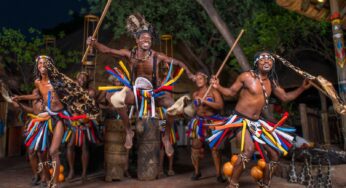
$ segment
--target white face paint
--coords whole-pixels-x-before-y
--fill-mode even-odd
[[[257,59],[257,61],[258,67],[260,71],[269,72],[272,68],[274,61],[274,59],[270,54],[266,53],[262,53]]]

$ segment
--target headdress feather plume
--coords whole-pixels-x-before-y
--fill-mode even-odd
[[[145,19],[142,15],[138,13],[134,13],[127,18],[126,23],[126,27],[127,31],[135,36],[136,36],[141,33],[145,31],[146,32],[153,33],[153,30],[151,24],[145,20]]]

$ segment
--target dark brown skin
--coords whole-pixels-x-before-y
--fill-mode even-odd
[[[208,88],[207,77],[203,73],[197,72],[196,75],[196,84],[198,88],[193,94],[193,99],[198,101],[198,103],[197,108],[195,105],[197,115],[202,117],[205,116],[211,116],[217,114],[219,110],[223,109],[224,103],[223,105],[223,100],[220,93],[217,90],[213,89],[210,90],[206,98],[206,99],[202,100]],[[212,150],[212,155],[214,163],[217,176],[217,177],[221,175],[221,171],[220,164],[221,166],[220,156],[219,152],[215,149]],[[192,147],[196,149],[199,148],[200,152],[203,153],[203,143],[197,138],[192,141]],[[195,170],[195,174],[198,174],[200,171],[200,165],[199,167],[200,161],[198,160],[193,160],[193,158],[192,157],[192,162]],[[207,101],[208,96],[209,97],[210,97],[215,101]]]
[[[63,105],[60,101],[52,86],[49,82],[49,80],[46,67],[45,66],[45,61],[44,59],[40,59],[37,65],[41,76],[41,79],[39,79],[35,80],[35,87],[39,90],[40,95],[39,95],[35,94],[29,95],[17,96],[13,98],[14,101],[27,100],[35,100],[39,99],[41,94],[43,100],[46,107],[48,103],[48,92],[51,91],[51,108],[49,108],[53,111],[58,111],[63,109]],[[62,121],[58,121],[53,131],[53,137],[51,141],[51,145],[49,149],[49,153],[53,161],[56,161],[56,166],[59,167],[60,166],[59,149],[64,131],[64,127],[63,126]],[[58,178],[60,171],[58,167],[52,176],[54,177],[53,182],[54,183],[59,187],[59,183]]]
[[[67,156],[69,167],[69,173],[67,178],[66,179],[66,180],[70,181],[69,180],[73,179],[74,174],[75,154],[75,143],[74,145],[76,135],[74,131],[71,136],[70,141],[67,146]],[[89,159],[89,154],[88,141],[84,135],[84,138],[82,146],[82,153],[81,157],[82,163],[82,181],[85,181],[87,177],[86,175]],[[91,88],[89,88],[88,81],[88,76],[85,74],[79,74],[76,81],[79,86],[88,91],[88,95],[92,98],[96,97],[95,96],[95,90]]]
[[[234,83],[228,88],[220,86],[219,81],[216,77],[212,78],[211,82],[214,88],[224,95],[234,97],[239,93],[238,101],[236,105],[235,110],[244,115],[250,118],[255,119],[259,119],[260,115],[265,104],[265,100],[260,80],[256,77],[254,73],[250,72],[245,72],[240,74]],[[265,87],[268,97],[273,93],[278,98],[282,101],[285,102],[291,101],[298,97],[301,93],[310,87],[310,84],[308,80],[304,80],[301,86],[295,90],[290,92],[286,92],[282,87],[278,86],[271,86],[271,82],[268,78],[268,74],[272,67],[274,62],[270,59],[262,59],[258,61],[259,78],[261,78]],[[255,147],[249,132],[246,129],[245,138],[245,143],[244,150],[243,154],[249,159],[252,157]],[[234,183],[238,183],[240,176],[243,171],[241,163],[240,156],[235,164],[233,171],[233,174],[231,180]],[[270,147],[265,146],[269,156],[272,161],[278,161],[279,157],[278,153]],[[267,163],[264,173],[264,183],[268,183],[270,178],[269,175],[269,169]],[[241,139],[241,135],[242,131],[239,132],[236,137],[239,142]],[[260,55],[270,55],[267,53],[263,53]],[[231,187],[235,186],[229,185]]]
[[[137,72],[135,73],[136,77],[140,76],[146,78],[150,80],[152,79],[153,65],[153,56],[156,55],[157,59],[158,67],[160,63],[169,63],[173,60],[173,64],[184,68],[189,78],[193,80],[194,76],[186,66],[185,64],[178,60],[167,56],[165,54],[157,52],[151,49],[151,45],[152,41],[150,33],[144,33],[136,40],[137,48],[137,52],[134,58],[131,57],[131,51],[126,49],[122,49],[118,50],[116,49],[112,49],[96,41],[91,38],[88,39],[87,43],[95,46],[98,51],[104,54],[107,54],[113,56],[119,56],[127,58],[129,63],[129,67],[133,67],[134,64],[138,64],[136,68]],[[148,59],[145,58],[150,54],[150,50],[152,53]],[[158,70],[157,70],[156,74],[159,79]]]
[[[89,37],[86,43],[95,47],[100,52],[104,54],[108,54],[112,56],[119,56],[127,58],[129,63],[129,67],[136,67],[135,77],[144,77],[152,81],[153,65],[153,58],[156,54],[157,58],[157,66],[158,68],[160,63],[169,63],[173,62],[173,64],[184,68],[189,78],[193,80],[195,79],[195,77],[186,66],[180,61],[167,56],[161,53],[151,50],[152,38],[149,33],[142,33],[136,40],[137,47],[137,51],[134,57],[131,57],[131,52],[126,49],[112,49],[98,42],[94,39]],[[129,119],[126,108],[118,108],[117,111],[126,127],[127,136],[126,137],[125,147],[129,150],[132,146],[132,138],[134,134],[130,127],[129,123]],[[167,94],[157,98],[158,105],[167,108],[171,106],[174,102],[173,98]],[[173,149],[169,141],[169,137],[164,137],[163,140],[165,147],[166,152],[168,156],[173,155]],[[134,95],[132,91],[127,91],[125,102],[126,105],[135,105],[135,99]],[[174,121],[173,116],[167,116],[167,127],[165,135],[169,135],[169,131]],[[158,78],[157,83],[160,83],[158,71],[159,70],[157,67],[156,77]]]
[[[47,160],[46,153],[47,152],[44,152],[29,150],[29,147],[27,147],[27,151],[29,155],[29,159],[33,174],[36,176],[36,175],[40,175],[41,179],[42,183],[43,182],[47,181],[47,169],[44,165],[43,170],[40,174],[37,174],[38,168],[38,164],[39,162],[43,162]],[[26,112],[27,113],[31,113],[36,115],[43,111],[44,106],[43,102],[40,97],[40,99],[34,100],[32,102],[32,107],[28,106],[24,104],[13,101],[12,105],[13,104],[15,108],[20,108]],[[38,89],[34,89],[32,92],[33,95],[39,95],[39,93]]]

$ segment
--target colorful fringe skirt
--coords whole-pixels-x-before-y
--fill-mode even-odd
[[[63,138],[63,140],[67,140],[66,141],[70,139],[72,134],[74,133],[75,135],[74,142],[75,146],[81,147],[83,144],[85,137],[90,143],[94,143],[95,144],[100,142],[98,137],[97,130],[98,123],[96,120],[84,119],[86,120],[77,121],[73,121],[71,125],[66,132],[66,133]],[[84,121],[83,123],[80,121]]]
[[[179,141],[179,135],[177,131],[175,130],[174,125],[174,123],[171,127],[170,134],[170,142],[173,146],[177,141],[178,139]],[[161,137],[165,136],[166,122],[166,120],[159,120],[160,131]]]
[[[214,126],[221,125],[223,124],[226,118],[219,115],[214,115],[212,116],[207,116],[203,117],[197,116],[191,119],[189,123],[188,124],[188,129],[187,134],[190,138],[194,139],[198,139],[202,142],[204,142],[207,136],[211,134],[210,130],[209,128]]]
[[[37,115],[30,114],[28,115],[31,119],[27,125],[25,132],[26,135],[25,144],[30,150],[41,151],[47,151],[47,150],[50,146],[50,141],[51,141],[54,129],[57,123],[61,120],[64,126],[65,127],[69,125],[69,120],[58,115],[59,113],[64,114],[69,117],[69,113],[65,110],[62,111],[55,114],[53,114],[46,112],[41,113]]]
[[[285,113],[281,119],[276,124],[271,122],[260,119],[258,120],[252,120],[238,113],[236,113],[228,118],[223,125],[214,127],[212,134],[207,140],[211,148],[215,147],[219,147],[220,143],[224,142],[226,140],[230,140],[235,137],[237,133],[241,130],[242,132],[241,147],[241,151],[244,152],[245,136],[246,129],[250,134],[252,138],[256,149],[260,154],[263,159],[265,159],[263,145],[267,145],[269,146],[281,154],[285,156],[292,145],[294,138],[295,137],[289,134],[295,132],[295,129],[290,127],[284,127],[282,126],[284,122],[288,117],[288,113]]]

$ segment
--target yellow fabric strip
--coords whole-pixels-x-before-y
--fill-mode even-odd
[[[159,107],[160,118],[163,119],[163,116],[162,107]]]
[[[50,118],[48,121],[48,127],[51,133],[53,133],[52,122],[52,120]]]
[[[147,100],[143,98],[142,100],[144,100],[144,113],[143,113],[145,117],[147,113]]]
[[[243,126],[242,133],[241,148],[242,153],[244,150],[245,136],[246,129],[247,123],[244,119],[243,122]]]
[[[125,73],[128,79],[131,79],[130,76],[129,72],[123,62],[124,61],[119,60],[121,61],[118,62],[121,67]]]
[[[26,115],[33,119],[35,118],[39,118],[37,117],[39,116],[29,113]]]
[[[163,85],[167,86],[171,85],[173,83],[181,76],[184,71],[184,70],[182,67],[179,72],[176,77],[175,77],[169,81],[165,84]]]
[[[98,90],[112,90],[121,89],[125,86],[100,86],[99,85]]]
[[[72,132],[72,130],[69,130],[68,134],[66,138],[66,142],[67,141],[70,139]]]
[[[275,141],[274,137],[268,133],[265,129],[262,129],[265,134],[273,143],[276,147],[282,151],[284,156],[288,155],[287,154],[287,151]]]

